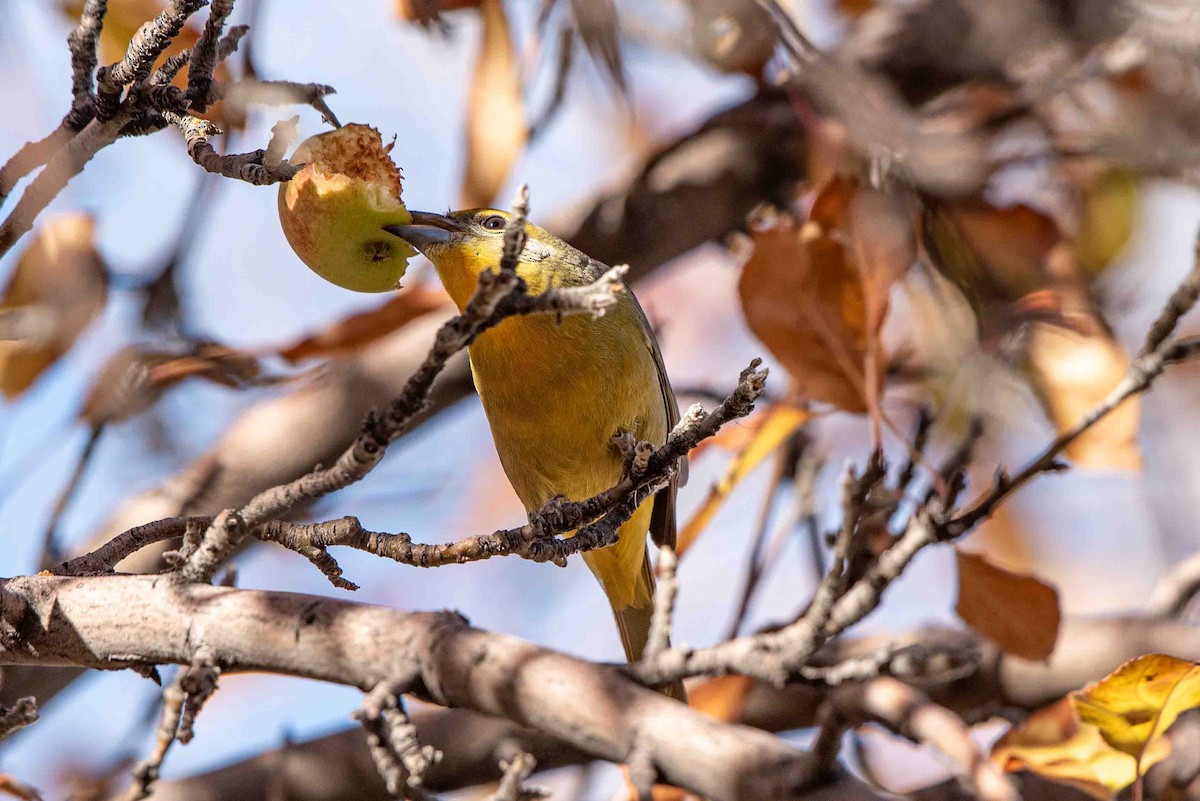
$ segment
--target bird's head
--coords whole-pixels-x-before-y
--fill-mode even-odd
[[[413,211],[411,225],[386,225],[384,230],[403,239],[425,255],[433,263],[447,291],[461,309],[473,294],[480,274],[487,269],[498,269],[503,251],[504,231],[511,217],[509,213],[493,209],[470,209],[441,214]],[[526,240],[517,272],[527,283],[531,292],[538,293],[552,285],[563,286],[587,282],[580,259],[586,261],[586,257],[554,235],[529,222],[525,224]]]

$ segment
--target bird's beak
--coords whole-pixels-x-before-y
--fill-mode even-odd
[[[384,225],[384,230],[404,240],[418,250],[427,255],[427,248],[448,243],[453,232],[462,231],[462,226],[451,218],[434,213],[411,211],[412,223],[407,225]]]

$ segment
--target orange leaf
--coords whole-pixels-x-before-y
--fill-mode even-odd
[[[800,396],[830,403],[843,410],[857,412],[867,411],[864,366],[867,330],[865,300],[859,275],[847,261],[843,245],[811,227],[798,231],[787,220],[769,229],[752,233],[754,249],[743,268],[738,288],[744,315],[752,332],[764,343],[788,371]]]
[[[466,161],[462,189],[462,205],[469,208],[491,206],[506,180],[513,164],[524,148],[527,132],[509,27],[501,0],[483,0],[480,4],[482,27],[479,52],[468,97],[466,121]]]
[[[747,695],[754,684],[754,679],[740,675],[731,675],[710,679],[688,690],[689,706],[719,721],[732,722],[740,719]]]
[[[1056,590],[1032,576],[1017,574],[995,564],[982,554],[974,554],[955,548],[958,577],[958,596],[956,611],[960,618],[980,634],[997,643],[1005,652],[1030,660],[1042,660],[1049,656],[1056,643],[1060,621],[1059,599]]]
[[[20,395],[50,366],[67,352],[82,332],[103,309],[107,298],[107,270],[94,245],[95,222],[89,215],[74,213],[53,218],[43,226],[21,256],[0,300],[0,310],[18,310],[27,314],[38,328],[36,334],[25,338],[0,341],[0,389],[8,399]]]
[[[1088,333],[1045,322],[1035,322],[1029,329],[1027,364],[1034,388],[1048,416],[1060,433],[1074,426],[1106,397],[1127,374],[1129,358],[1107,331],[1096,326]],[[1067,456],[1080,467],[1101,470],[1138,470],[1143,462],[1137,440],[1140,415],[1140,400],[1135,397],[1128,400],[1085,432],[1066,449]]]
[[[448,299],[442,290],[426,285],[418,285],[394,295],[385,303],[374,309],[347,317],[318,332],[305,337],[278,351],[281,357],[292,363],[311,358],[329,358],[356,350],[364,345],[398,330],[410,322],[445,305]]]
[[[708,496],[677,536],[676,548],[679,556],[683,555],[712,520],[732,490],[770,454],[783,444],[811,416],[805,409],[781,404],[772,407],[763,415],[759,426],[745,446],[733,457],[723,477],[710,488]]]

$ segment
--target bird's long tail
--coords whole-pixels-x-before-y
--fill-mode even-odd
[[[653,608],[655,578],[647,551],[642,561],[642,568],[634,589],[633,603],[626,605],[608,595],[619,631],[622,644],[628,661],[632,663],[641,659],[649,638]],[[661,689],[664,694],[686,703],[687,697],[681,681],[677,681]]]

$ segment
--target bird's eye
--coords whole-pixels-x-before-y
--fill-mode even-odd
[[[499,215],[492,215],[487,217],[482,221],[482,225],[485,229],[495,231],[503,230],[506,226],[506,222],[505,218]]]

